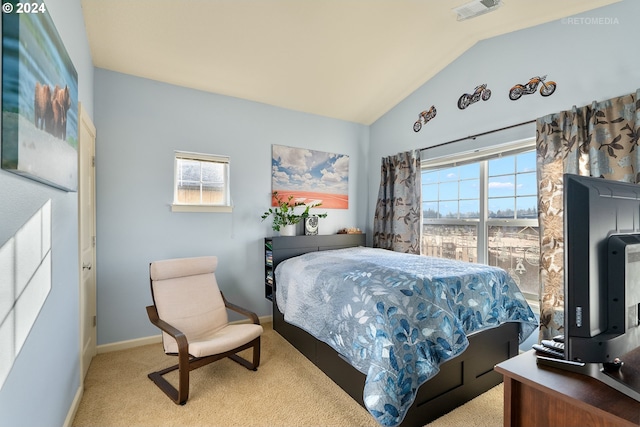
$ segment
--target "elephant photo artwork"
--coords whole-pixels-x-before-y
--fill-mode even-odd
[[[2,130],[1,163],[3,169],[67,191],[77,191],[78,185],[77,166],[78,144],[78,84],[76,71],[49,14],[45,11],[38,13],[3,13],[2,20]]]

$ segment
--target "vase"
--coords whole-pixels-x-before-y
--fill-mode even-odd
[[[294,224],[288,224],[288,225],[280,227],[280,236],[295,236],[296,234],[296,225]]]

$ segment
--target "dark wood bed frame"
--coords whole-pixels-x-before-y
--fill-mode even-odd
[[[502,382],[503,376],[493,370],[495,365],[518,354],[518,324],[511,322],[469,336],[470,345],[462,354],[440,366],[440,373],[419,388],[416,399],[410,408],[401,426],[422,426],[445,414]],[[284,321],[283,314],[278,310],[274,291],[273,298],[273,328],[328,376],[354,399],[364,407],[363,396],[365,375],[353,367],[337,352],[328,345],[303,330]],[[325,235],[318,236],[274,237],[272,241],[273,253],[273,267],[285,259],[309,252],[365,245],[365,235]],[[274,290],[276,286],[274,277]]]

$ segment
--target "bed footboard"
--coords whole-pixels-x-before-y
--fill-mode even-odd
[[[469,337],[470,345],[461,355],[441,365],[439,373],[420,388],[414,402],[400,427],[423,426],[490,389],[502,382],[502,376],[493,370],[495,365],[518,354],[518,323],[509,322],[495,328],[476,333]],[[356,370],[328,345],[318,340],[303,330],[284,321],[282,314],[274,304],[273,328],[361,405],[364,406],[363,397],[365,375]]]

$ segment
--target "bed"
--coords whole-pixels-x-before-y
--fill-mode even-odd
[[[290,258],[279,261],[275,271],[274,328],[372,414],[379,424],[387,426],[423,425],[498,384],[502,378],[492,370],[496,364],[518,353],[518,343],[527,338],[537,327],[535,316],[512,279],[504,270],[484,265],[406,254],[365,247],[336,248],[330,245],[289,251]]]

